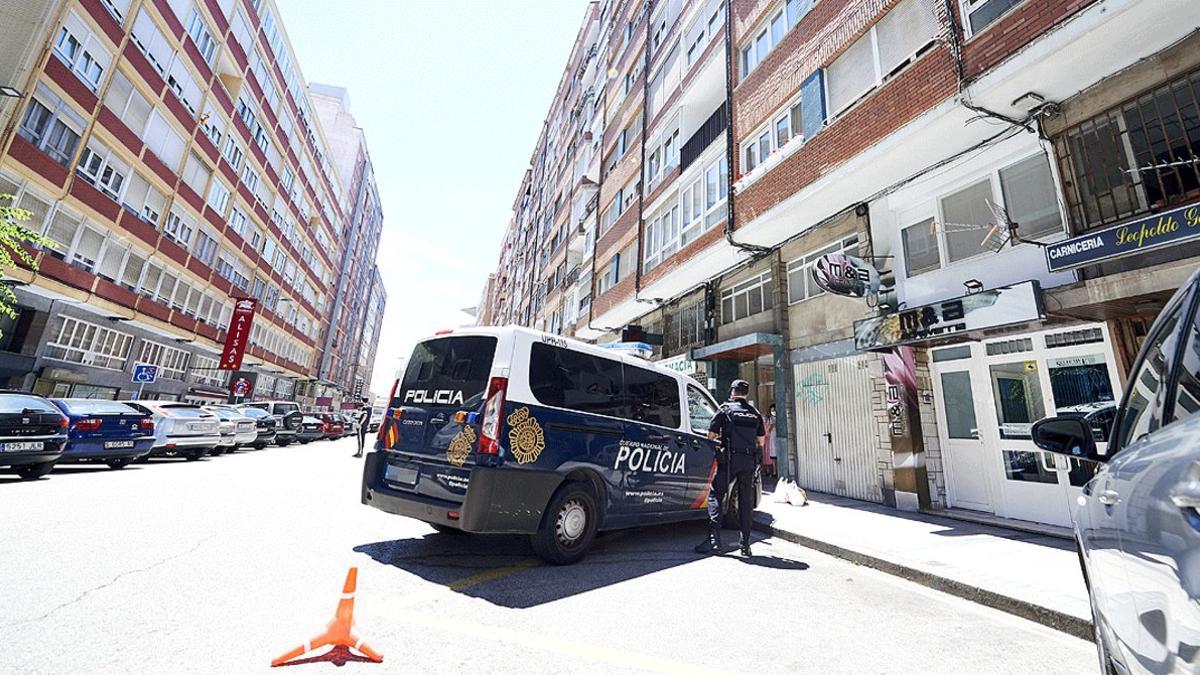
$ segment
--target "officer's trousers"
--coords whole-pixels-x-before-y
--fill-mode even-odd
[[[719,531],[724,513],[728,506],[726,502],[731,484],[737,486],[739,523],[742,543],[749,544],[750,538],[755,491],[754,482],[756,464],[754,455],[742,453],[733,453],[727,462],[719,462],[708,496],[708,512],[711,532],[715,533]]]

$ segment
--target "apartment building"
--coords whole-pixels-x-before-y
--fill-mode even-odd
[[[344,230],[338,234],[343,251],[337,265],[337,277],[332,291],[331,328],[324,336],[323,354],[318,367],[318,378],[348,391],[362,391],[369,382],[374,360],[374,339],[378,334],[386,299],[376,262],[383,221],[382,207],[364,132],[351,113],[348,91],[341,87],[312,83],[309,89],[316,113],[331,149],[331,160],[345,190],[342,210],[347,214]]]
[[[17,295],[16,319],[0,318],[0,384],[57,396],[125,397],[137,390],[130,380],[135,363],[158,364],[160,379],[142,392],[145,397],[208,401],[224,400],[229,374],[216,367],[236,297],[254,297],[259,303],[243,367],[258,375],[255,396],[294,398],[311,406],[325,390],[341,391],[349,386],[319,373],[351,214],[346,182],[332,164],[334,150],[314,116],[312,100],[276,8],[269,0],[61,0],[7,3],[4,12],[23,12],[31,38],[20,50],[4,46],[0,69],[17,95],[7,123],[0,131],[0,190],[32,215],[28,225],[49,241],[33,249],[38,269],[6,269],[4,281]]]
[[[905,508],[960,509],[1053,525],[1069,524],[1069,508],[1091,468],[1037,451],[1028,435],[1032,422],[1061,410],[1093,415],[1100,430],[1131,376],[1128,371],[1154,317],[1200,259],[1199,231],[1181,226],[1200,218],[1200,68],[1200,5],[1184,0],[662,0],[653,2],[608,0],[591,5],[579,34],[605,54],[602,150],[595,242],[579,269],[590,269],[589,306],[573,324],[552,322],[553,310],[537,294],[555,271],[534,266],[492,294],[494,323],[523,323],[599,341],[615,340],[620,328],[634,323],[665,336],[654,357],[722,392],[735,376],[751,381],[760,409],[775,408],[780,471],[812,489]],[[882,288],[865,298],[834,296],[817,285],[812,270],[831,253],[851,254],[877,269]],[[519,238],[528,198],[549,191],[539,151],[523,181],[496,274],[503,283],[514,258],[547,254],[546,240]],[[551,113],[539,147],[565,121]],[[563,106],[562,86],[551,112]]]

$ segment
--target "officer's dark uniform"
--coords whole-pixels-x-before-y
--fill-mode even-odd
[[[726,505],[721,502],[727,498],[730,483],[736,483],[738,490],[738,507],[742,554],[749,555],[750,534],[754,504],[754,476],[762,455],[758,439],[766,435],[764,421],[760,413],[743,398],[737,397],[724,403],[710,425],[709,431],[717,434],[721,445],[717,455],[718,466],[708,495],[709,539],[695,548],[699,552],[715,552],[720,550],[720,528]],[[735,384],[743,383],[748,391],[748,384],[738,380]]]
[[[364,449],[366,436],[367,436],[369,422],[371,418],[371,407],[364,406],[358,413],[358,448],[353,457],[361,457]]]

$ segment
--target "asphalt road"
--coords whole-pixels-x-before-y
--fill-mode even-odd
[[[31,484],[0,474],[0,673],[264,673],[270,660],[320,631],[331,617],[348,567],[359,567],[356,619],[363,638],[385,656],[384,664],[361,663],[342,651],[308,660],[291,672],[529,672],[726,671],[796,673],[1093,673],[1096,669],[1093,646],[1045,627],[778,540],[760,540],[750,561],[736,557],[702,558],[689,550],[704,534],[699,524],[633,530],[607,536],[590,556],[574,567],[543,567],[521,537],[441,535],[422,524],[359,505],[360,460],[352,459],[352,439],[244,452],[196,462],[158,460],[119,471],[67,467]]]

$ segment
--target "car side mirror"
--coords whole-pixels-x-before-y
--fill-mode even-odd
[[[1055,417],[1037,421],[1031,429],[1032,441],[1042,450],[1071,457],[1099,462],[1104,462],[1108,458],[1098,454],[1093,427],[1085,419],[1074,417]]]

